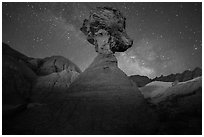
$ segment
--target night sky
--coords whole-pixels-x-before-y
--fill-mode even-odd
[[[85,36],[80,30],[84,19],[88,18],[90,9],[100,6],[110,6],[119,9],[127,19],[126,22],[126,27],[128,35],[134,40],[133,46],[125,52],[116,54],[118,61],[119,67],[128,75],[138,74],[147,76],[151,78],[162,75],[167,75],[173,73],[178,73],[188,69],[192,70],[196,67],[202,67],[202,3],[140,3],[134,2],[136,3],[2,3],[2,18],[3,42],[7,43],[13,48],[28,56],[38,58],[42,58],[54,55],[60,55],[69,59],[81,68],[82,72],[91,63],[96,55],[97,55],[94,49],[94,46],[88,43]]]

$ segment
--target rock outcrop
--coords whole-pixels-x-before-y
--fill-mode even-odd
[[[36,68],[36,73],[40,76],[48,75],[54,73],[60,72],[64,70],[69,70],[74,71],[80,73],[81,73],[81,70],[73,63],[67,59],[61,56],[51,56],[53,57],[49,57],[42,59],[35,59],[28,61],[34,65],[32,66],[36,66],[37,70]]]
[[[58,70],[63,70],[63,62],[56,66],[55,58],[46,60],[46,63],[39,65],[40,60],[34,61],[30,64],[37,64],[39,75],[49,74],[49,75],[38,78],[36,85],[39,89],[33,91],[31,101],[27,106],[27,108],[13,119],[11,124],[4,129],[4,134],[156,134],[157,128],[157,117],[153,110],[148,105],[135,84],[128,78],[126,74],[119,69],[117,65],[117,60],[113,52],[123,52],[132,46],[132,40],[130,40],[125,32],[125,19],[118,10],[111,8],[97,8],[95,12],[91,13],[89,22],[85,22],[83,31],[89,38],[92,37],[95,48],[98,55],[90,66],[75,79],[74,77],[64,75],[65,71],[58,72]],[[56,90],[55,87],[61,87],[67,85],[59,85],[58,81],[65,81],[57,76],[61,74],[67,78],[76,80],[65,90]],[[40,87],[45,85],[49,87],[49,83],[54,83],[54,88],[42,92]],[[97,24],[99,16],[102,22]],[[74,68],[70,68],[71,72]],[[87,29],[87,34],[85,30]]]
[[[33,104],[39,103],[43,100],[46,100],[46,95],[54,96],[56,91],[66,90],[70,84],[70,83],[74,81],[81,71],[78,68],[78,67],[68,60],[63,57],[56,56],[44,59],[37,59],[28,57],[17,51],[11,48],[9,45],[2,43],[2,100],[3,130],[3,134],[15,134],[16,131],[14,127],[16,123],[15,122],[16,117],[22,114],[28,110],[32,106],[37,106]],[[56,67],[65,65],[62,71],[60,71],[60,68],[57,68],[57,72],[52,71],[52,66],[47,65],[46,67],[45,62],[49,62],[54,59],[57,60]],[[46,69],[41,68],[51,68],[48,72],[51,74],[47,75],[41,76],[36,72],[42,72],[38,70],[43,70],[44,73]],[[38,64],[43,61],[43,64],[40,65]]]
[[[111,52],[115,53],[116,52],[123,52],[125,51],[133,45],[133,40],[129,38],[129,37],[127,34],[125,29],[126,25],[126,19],[119,10],[116,9],[111,7],[96,7],[98,8],[92,10],[90,14],[89,19],[85,19],[83,25],[80,30],[84,33],[87,37],[88,42],[95,46],[96,52],[100,52],[101,48],[103,48],[102,50],[104,53],[104,46],[102,47],[97,47],[100,46],[96,43],[100,41],[98,40],[97,39],[98,35],[100,37],[106,33],[106,37],[108,34],[108,48]]]

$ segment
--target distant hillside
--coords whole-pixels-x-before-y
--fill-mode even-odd
[[[202,72],[201,68],[196,67],[193,71],[187,70],[182,73],[172,74],[167,76],[163,76],[157,77],[151,80],[153,81],[157,81],[170,82],[174,82],[175,80],[179,80],[177,81],[182,82],[190,80],[200,76],[202,76]]]
[[[134,81],[137,85],[138,87],[142,87],[151,82],[154,81],[171,82],[177,81],[180,82],[184,82],[195,78],[198,77],[202,76],[202,69],[197,67],[192,71],[188,70],[187,70],[182,73],[171,74],[166,76],[161,75],[160,77],[157,77],[153,79],[151,79],[146,76],[135,75],[129,76],[130,79]]]
[[[151,82],[152,80],[147,77],[147,76],[133,75],[134,76],[129,76],[130,79],[134,81],[137,85],[138,87],[142,87]]]

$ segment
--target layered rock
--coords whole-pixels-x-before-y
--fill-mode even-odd
[[[120,70],[117,66],[117,61],[114,55],[103,55],[99,54],[95,59],[91,65],[70,85],[69,91],[69,95],[75,98],[74,100],[80,100],[76,112],[77,113],[83,112],[83,114],[73,116],[74,120],[79,119],[87,119],[84,121],[79,121],[77,122],[78,132],[82,132],[90,134],[153,134],[155,131],[156,117],[153,111],[149,107],[142,96],[137,87],[127,76],[125,73]],[[84,131],[85,128],[88,131]],[[88,119],[85,118],[88,117]]]
[[[49,100],[49,96],[54,96],[59,95],[56,93],[62,90],[66,90],[70,84],[78,76],[80,71],[77,66],[72,63],[64,58],[57,56],[51,57],[47,59],[37,59],[28,57],[13,49],[7,45],[3,43],[2,46],[3,52],[2,61],[2,98],[3,130],[3,134],[25,134],[25,132],[18,131],[18,123],[22,121],[17,121],[17,117],[22,115],[31,109],[37,107],[37,111],[40,111],[41,106],[43,107],[45,106],[40,104],[48,98]],[[53,59],[58,60],[56,64],[58,72],[51,71],[52,69],[51,65],[45,66],[46,62],[52,62]],[[49,75],[39,76],[38,73],[41,68],[48,68],[43,70],[43,72],[50,73]],[[60,71],[63,64],[64,66],[63,71]],[[45,63],[39,63],[43,61]],[[48,69],[50,71],[44,71]],[[23,117],[21,120],[23,121]],[[32,117],[29,118],[32,119]]]
[[[64,70],[60,72],[55,72],[45,76],[41,76],[37,79],[35,84],[32,90],[32,94],[31,99],[33,102],[39,102],[43,103],[48,102],[53,100],[53,96],[55,97],[66,91],[72,82],[78,77],[80,73],[77,72],[73,70],[67,69]]]
[[[73,63],[69,60],[61,56],[51,56],[53,57],[49,57],[42,59],[35,59],[28,61],[37,67],[36,72],[37,74],[41,76],[48,75],[52,73],[60,72],[64,70],[69,70],[74,71],[80,73],[81,73],[81,70]]]

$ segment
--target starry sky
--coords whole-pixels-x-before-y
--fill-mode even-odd
[[[89,11],[99,6],[110,6],[119,9],[127,19],[126,22],[126,29],[128,34],[134,41],[133,46],[125,52],[115,54],[118,60],[118,66],[128,75],[143,75],[152,78],[162,75],[167,75],[173,73],[179,73],[185,70],[191,70],[197,67],[202,68],[202,3],[189,3],[185,2],[181,3],[176,3],[136,2],[118,3],[120,2],[104,3],[96,3],[84,2],[74,3],[70,2],[50,3],[36,3],[30,2],[26,3],[8,3],[2,2],[2,41],[8,44],[13,48],[28,56],[38,58],[42,58],[54,55],[60,55],[69,59],[79,66],[82,71],[85,70],[97,55],[92,45],[88,43],[85,36],[80,30],[84,19],[89,17]]]

